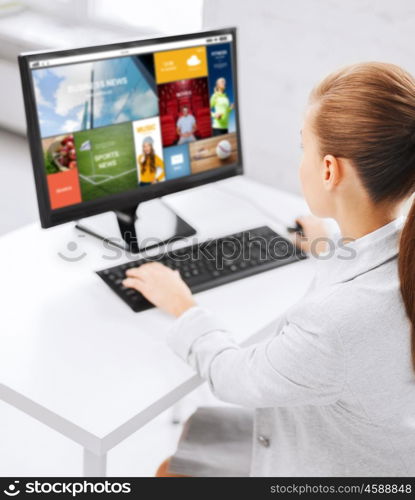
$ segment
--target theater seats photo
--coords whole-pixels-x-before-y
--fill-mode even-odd
[[[187,106],[189,113],[195,117],[196,123],[196,128],[195,135],[197,139],[210,137],[212,135],[211,118],[209,104],[209,94],[207,77],[188,80],[183,80],[162,84],[158,86],[159,103],[162,139],[164,148],[176,144],[179,138],[177,132],[177,121],[182,113],[183,106]]]

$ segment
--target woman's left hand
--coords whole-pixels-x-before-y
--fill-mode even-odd
[[[158,262],[149,262],[142,265],[136,268],[132,268],[126,271],[127,278],[123,280],[123,285],[136,290],[157,307],[164,311],[177,317],[196,304],[191,291],[181,277],[178,271],[174,271],[168,267]]]

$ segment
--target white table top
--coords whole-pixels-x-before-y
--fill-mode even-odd
[[[0,240],[1,283],[0,380],[4,391],[23,396],[99,439],[103,438],[132,418],[141,415],[143,423],[173,402],[175,391],[194,378],[194,372],[173,353],[165,343],[165,334],[173,320],[156,309],[137,314],[132,312],[101,280],[93,271],[123,262],[106,261],[101,254],[107,254],[100,241],[89,236],[80,237],[72,222],[44,231],[35,223],[3,236]],[[283,229],[278,219],[292,225],[294,217],[306,211],[304,203],[300,198],[254,182],[243,177],[237,177],[166,197],[166,201],[191,224],[197,228],[200,239],[224,235],[265,224],[282,233]],[[301,297],[314,274],[309,260],[286,266],[198,294],[197,301],[221,317],[234,333],[237,341],[244,341]],[[70,241],[76,241],[86,256],[78,262],[66,262],[58,256]],[[274,220],[251,204],[248,198],[279,218]],[[232,192],[247,199],[236,197]]]

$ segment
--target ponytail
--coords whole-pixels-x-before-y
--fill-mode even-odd
[[[385,63],[371,62],[348,66],[326,77],[310,94],[310,104],[314,106],[313,129],[318,138],[321,158],[328,154],[349,159],[354,165],[373,202],[393,201],[401,202],[414,192],[415,180],[415,80],[408,72],[397,66]],[[401,235],[398,265],[401,291],[405,309],[411,323],[411,356],[413,368],[415,371],[415,200],[407,217],[406,224]]]
[[[399,257],[399,273],[401,288],[401,292],[407,314],[411,322],[411,355],[413,367],[415,371],[415,201],[413,201],[403,230],[401,235]]]

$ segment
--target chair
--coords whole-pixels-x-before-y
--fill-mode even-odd
[[[197,110],[196,115],[196,122],[197,126],[196,135],[199,138],[204,138],[211,137],[212,133],[211,116],[209,108],[205,107],[206,108],[201,108]]]
[[[177,140],[176,126],[175,119],[172,115],[168,114],[160,116],[161,130],[163,146],[166,147],[174,144]]]

